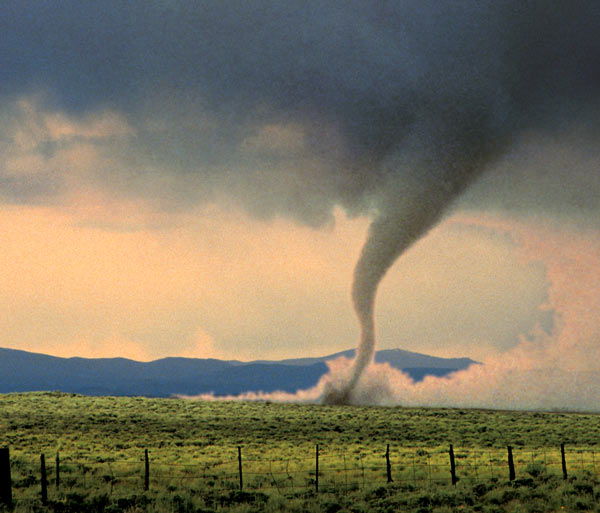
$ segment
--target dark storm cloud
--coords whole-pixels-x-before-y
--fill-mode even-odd
[[[148,162],[185,176],[198,188],[229,189],[259,215],[282,211],[316,224],[325,218],[335,202],[356,210],[365,207],[365,197],[375,201],[396,175],[427,174],[427,165],[467,151],[483,164],[502,152],[522,130],[559,131],[590,109],[597,109],[600,72],[600,10],[595,0],[519,2],[515,1],[283,2],[259,1],[203,1],[3,2],[0,10],[0,93],[6,98],[42,91],[53,107],[74,114],[109,108],[123,113],[138,131],[138,138],[122,154],[134,153],[129,165],[140,168],[141,180],[153,178]],[[264,124],[300,122],[306,131],[301,155],[252,154],[252,163],[239,147]],[[187,186],[171,191],[184,200],[198,199]],[[162,131],[148,130],[144,122],[155,117],[164,122]],[[195,116],[206,116],[211,122],[204,126]],[[310,165],[304,157],[318,158],[318,165]],[[132,187],[147,190],[134,179]]]

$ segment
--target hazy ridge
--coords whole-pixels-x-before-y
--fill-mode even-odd
[[[292,393],[298,390],[313,387],[327,370],[326,361],[342,356],[353,357],[354,349],[326,356],[313,358],[302,358],[274,361],[261,360],[249,362],[170,357],[148,362],[142,362],[121,358],[63,358],[17,350],[0,348],[0,393],[4,393],[49,390],[90,395],[167,397],[176,394],[194,395],[212,392],[216,395],[226,395],[252,391],[272,392],[278,390]],[[401,369],[418,382],[427,375],[444,376],[454,371],[464,369],[475,362],[468,358],[440,358],[398,349],[377,351],[375,361],[389,363],[393,368]]]

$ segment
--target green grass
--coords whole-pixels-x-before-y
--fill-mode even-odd
[[[0,394],[0,446],[10,446],[13,488],[17,511],[30,512],[40,508],[40,454],[45,453],[48,472],[49,511],[190,511],[405,511],[598,511],[600,456],[600,416],[592,414],[553,413],[419,408],[350,407],[236,402],[194,402],[172,399],[93,397],[54,393]],[[508,483],[506,445],[512,445],[518,480]],[[459,481],[457,486],[450,485],[449,444],[454,445]],[[150,491],[143,491],[144,449],[150,454]],[[560,443],[566,443],[569,480],[563,481],[560,460]],[[320,444],[319,495],[315,494],[315,444]],[[389,443],[394,483],[387,484],[385,453]],[[244,490],[239,492],[238,447],[242,447]],[[54,457],[60,452],[60,488],[55,487]]]

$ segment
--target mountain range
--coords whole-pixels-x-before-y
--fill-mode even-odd
[[[272,392],[278,390],[291,393],[314,386],[328,369],[325,362],[343,356],[350,358],[354,357],[354,349],[317,358],[299,358],[275,361],[261,360],[248,362],[172,357],[146,362],[142,362],[121,358],[63,358],[18,350],[0,348],[0,393],[50,390],[96,396],[103,395],[128,396],[167,397],[175,394],[190,395],[213,393],[217,396],[238,394],[250,391]],[[376,351],[375,362],[386,363],[405,372],[416,382],[428,375],[443,376],[477,363],[469,358],[440,358],[398,349]]]

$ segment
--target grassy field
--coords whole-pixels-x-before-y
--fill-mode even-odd
[[[58,393],[0,394],[0,447],[10,447],[14,511],[195,512],[222,511],[243,512],[276,511],[321,512],[406,511],[435,512],[462,511],[600,511],[600,416],[592,414],[517,412],[449,409],[352,407],[234,402],[193,402],[175,399],[88,397]],[[45,454],[48,483],[48,504],[42,508],[40,498],[40,455]],[[450,484],[449,444],[453,444],[458,484]],[[512,445],[517,479],[509,481],[507,448]],[[563,479],[559,444],[565,443],[568,479]],[[149,490],[144,490],[144,450],[149,454]],[[56,486],[55,454],[60,454],[60,483]],[[319,487],[316,491],[316,444],[319,448]],[[392,483],[387,482],[386,450],[388,445]],[[239,453],[242,457],[243,485],[240,491]]]

